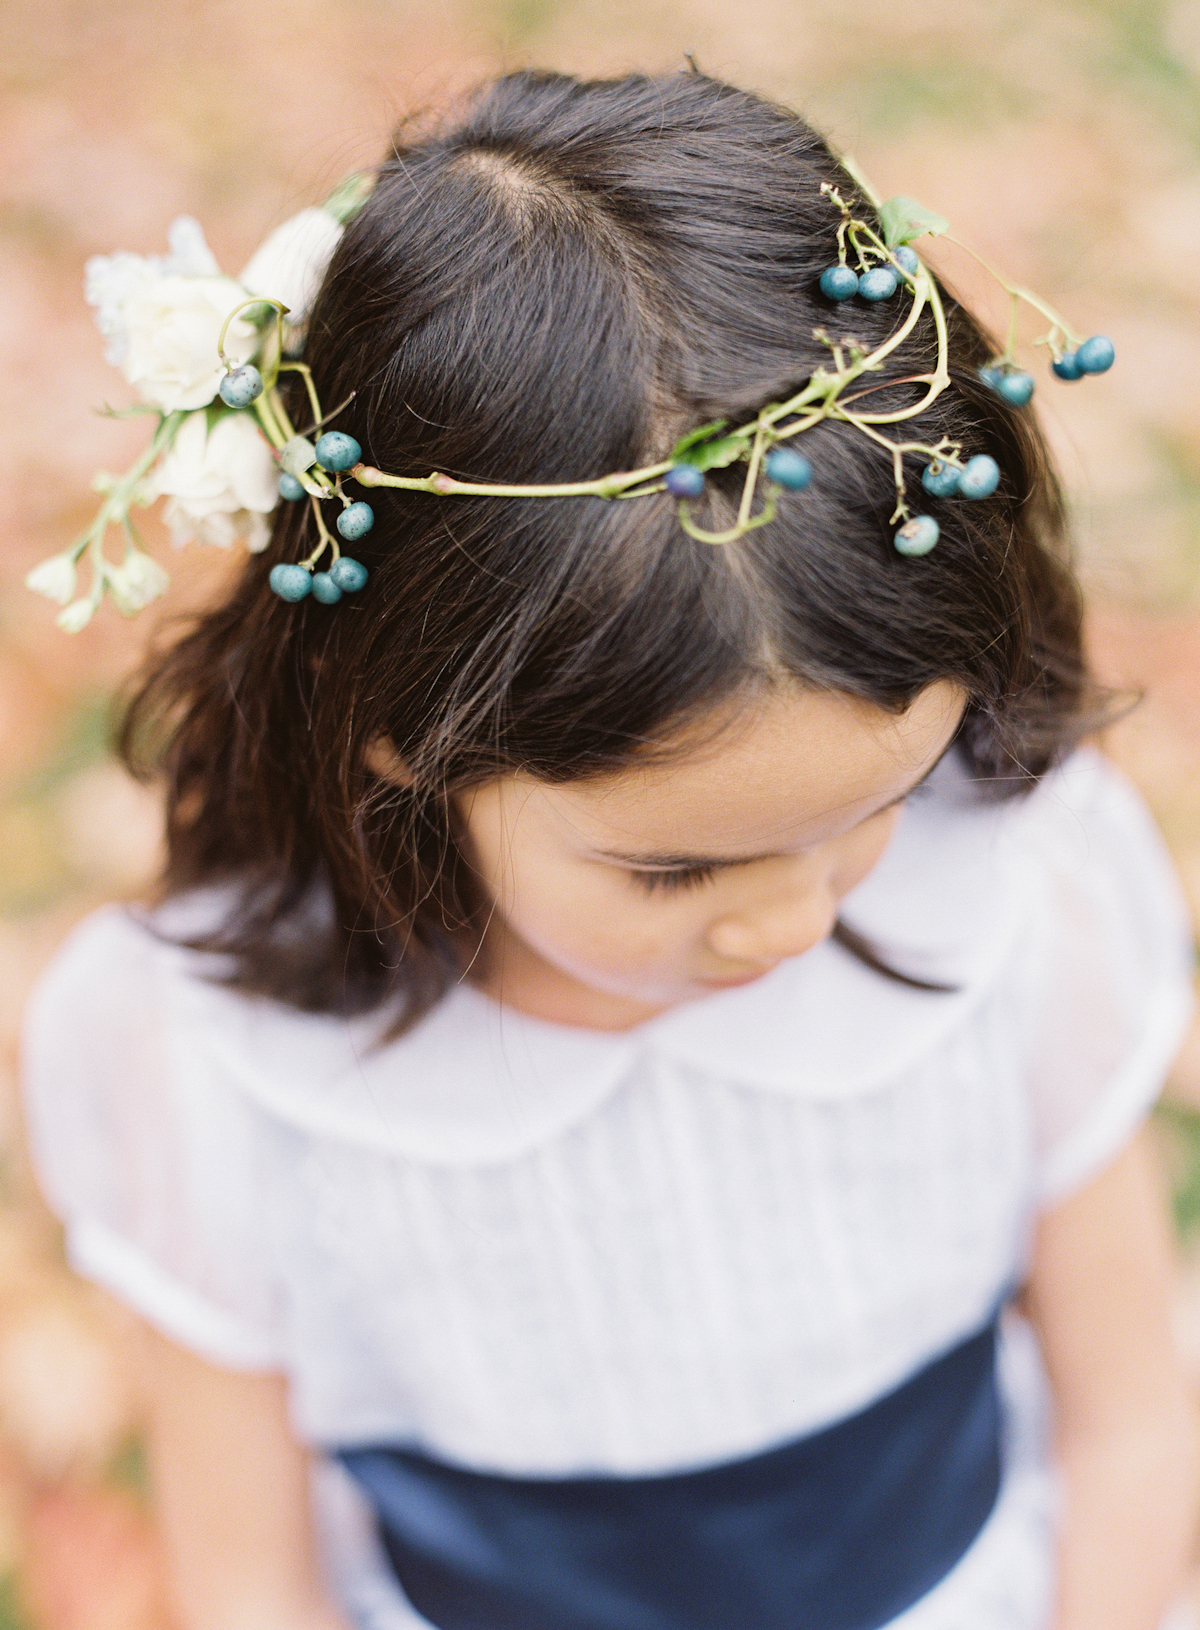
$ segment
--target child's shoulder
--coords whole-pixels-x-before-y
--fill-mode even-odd
[[[1189,937],[1187,915],[1165,845],[1143,800],[1123,775],[1094,749],[1080,749],[1026,793],[998,801],[973,781],[954,757],[948,758],[910,805],[881,864],[847,900],[847,915],[857,928],[931,959],[933,975],[974,982],[984,970],[1012,956],[1014,940],[1029,932],[1033,920],[1047,921],[1074,900],[1077,910],[1085,900],[1121,917],[1111,925],[1122,936],[1132,933],[1174,960]]]

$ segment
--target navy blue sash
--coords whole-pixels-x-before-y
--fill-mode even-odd
[[[384,1544],[403,1589],[419,1612],[441,1630],[877,1630],[933,1587],[965,1552],[994,1506],[1000,1482],[1000,1414],[994,1372],[996,1327],[993,1323],[930,1364],[868,1408],[815,1433],[756,1456],[681,1474],[629,1477],[511,1478],[474,1472],[402,1448],[358,1448],[340,1457],[373,1500]]]

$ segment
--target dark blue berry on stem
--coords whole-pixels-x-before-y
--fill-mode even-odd
[[[1089,338],[1080,345],[1076,354],[1078,366],[1082,374],[1098,374],[1106,371],[1112,366],[1115,359],[1115,348],[1112,341],[1105,336],[1097,335]]]
[[[329,575],[335,585],[345,593],[353,593],[363,589],[368,579],[368,569],[358,561],[343,555],[330,568]]]
[[[938,524],[932,517],[921,515],[909,519],[894,535],[894,546],[900,554],[911,557],[918,557],[929,553],[938,542],[939,534]]]
[[[990,456],[981,454],[973,457],[968,461],[960,476],[959,489],[963,497],[975,500],[983,499],[994,493],[999,483],[1000,471],[997,462]]]
[[[858,293],[865,299],[872,302],[882,301],[891,298],[898,288],[898,278],[896,272],[888,265],[874,268],[860,276],[858,282]]]
[[[283,498],[290,501],[294,501],[304,498],[306,494],[305,489],[299,480],[287,473],[283,473],[279,478],[278,489]]]
[[[1076,381],[1083,377],[1083,370],[1079,367],[1078,353],[1074,351],[1066,351],[1057,359],[1052,361],[1051,365],[1052,371],[1058,378],[1068,381]]]
[[[930,495],[941,498],[951,496],[958,493],[962,471],[958,467],[940,460],[935,460],[925,468],[922,474],[922,486]]]
[[[312,582],[312,592],[314,599],[324,604],[336,604],[342,597],[343,591],[328,572],[313,573]]]
[[[913,250],[906,245],[901,245],[892,251],[895,261],[910,275],[915,275],[920,266],[919,258]]]
[[[693,499],[699,497],[704,490],[705,480],[704,473],[692,465],[680,464],[671,467],[665,474],[664,483],[668,492],[677,499]]]
[[[225,374],[219,383],[218,393],[225,404],[238,410],[247,407],[261,395],[263,388],[263,381],[258,369],[250,363]]]
[[[349,541],[355,541],[362,537],[373,527],[375,518],[371,506],[362,500],[346,506],[337,518],[336,523],[337,529],[343,538]]]
[[[346,471],[361,461],[362,451],[360,444],[353,437],[341,432],[333,431],[322,434],[315,444],[316,460],[326,469],[332,471]]]
[[[994,387],[997,394],[1010,405],[1018,407],[1027,404],[1033,394],[1035,383],[1031,375],[1021,370],[1012,370],[1001,373]]]
[[[859,279],[856,273],[847,266],[838,264],[828,267],[820,276],[820,286],[822,293],[828,298],[840,302],[853,297],[859,290]]]
[[[978,377],[990,390],[997,391],[999,382],[1002,377],[1002,370],[995,366],[990,365],[979,368]]]
[[[767,479],[789,490],[798,491],[808,486],[812,476],[812,467],[808,460],[792,447],[776,447],[769,452],[764,461],[764,469]]]
[[[298,602],[307,596],[312,588],[312,574],[308,569],[297,564],[277,564],[269,573],[269,583],[272,590],[281,598],[290,602]]]

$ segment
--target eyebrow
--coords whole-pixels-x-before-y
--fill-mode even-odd
[[[637,855],[618,851],[598,850],[595,858],[613,861],[624,865],[654,870],[712,870],[735,867],[766,859],[779,858],[776,852],[731,857],[727,856],[718,857],[684,853],[656,852]],[[913,785],[861,819],[870,819],[905,802],[928,781],[949,750],[949,746]]]

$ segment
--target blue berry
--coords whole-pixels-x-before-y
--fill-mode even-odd
[[[1108,370],[1112,366],[1115,359],[1115,348],[1112,341],[1105,336],[1096,335],[1089,338],[1080,345],[1076,354],[1078,368],[1082,374],[1098,374]]]
[[[776,447],[767,454],[764,463],[764,469],[767,479],[789,490],[798,491],[808,486],[812,476],[812,467],[808,460],[795,449],[788,447]]]
[[[348,541],[355,541],[361,538],[373,527],[375,518],[371,506],[365,502],[359,501],[346,507],[337,517],[336,524],[338,532]]]
[[[279,564],[272,568],[269,577],[270,588],[281,598],[290,602],[298,602],[308,595],[312,588],[312,575],[309,570],[297,564]]]
[[[922,486],[930,495],[941,498],[951,496],[959,492],[962,471],[959,467],[939,460],[935,460],[922,472]]]
[[[357,592],[364,587],[368,579],[368,569],[358,561],[343,555],[330,568],[329,575],[335,585],[345,593]]]
[[[700,496],[705,486],[704,473],[692,465],[680,464],[670,467],[664,478],[664,483],[668,492],[677,499],[693,499]]]
[[[334,431],[325,433],[319,437],[315,445],[317,461],[328,471],[346,471],[361,461],[362,451],[359,442],[345,433]]]
[[[1012,406],[1024,406],[1030,399],[1034,391],[1034,381],[1031,375],[1026,372],[1018,370],[1012,370],[1003,373],[994,387],[1003,400]]]
[[[279,478],[278,489],[283,498],[290,501],[295,501],[305,497],[306,493],[302,484],[293,476],[284,472]]]
[[[897,273],[889,266],[878,266],[863,274],[858,281],[858,293],[865,299],[872,302],[877,302],[892,298],[898,287]]]
[[[336,604],[342,597],[343,591],[328,572],[313,573],[312,582],[312,594],[315,599],[324,604]]]
[[[1034,381],[1031,375],[1004,363],[980,368],[979,379],[1011,406],[1024,406],[1030,399],[1034,390]]]
[[[939,534],[938,524],[932,517],[921,515],[909,519],[894,535],[894,546],[900,554],[911,557],[918,557],[929,553],[938,542]]]
[[[919,258],[913,250],[906,245],[901,245],[892,251],[894,259],[908,275],[915,275],[920,266]]]
[[[828,267],[820,276],[820,289],[826,297],[839,302],[853,297],[859,290],[859,279],[856,273],[847,266],[838,264]]]
[[[1052,371],[1058,378],[1069,381],[1076,381],[1083,377],[1083,370],[1080,368],[1077,351],[1068,351],[1063,353],[1061,357],[1051,363]]]
[[[981,454],[973,457],[968,461],[960,476],[959,489],[963,497],[974,500],[983,499],[994,493],[999,483],[1000,473],[998,464],[991,456]]]
[[[247,407],[261,395],[263,388],[263,380],[257,368],[249,363],[225,374],[219,383],[218,392],[223,402],[232,408],[239,409]]]

